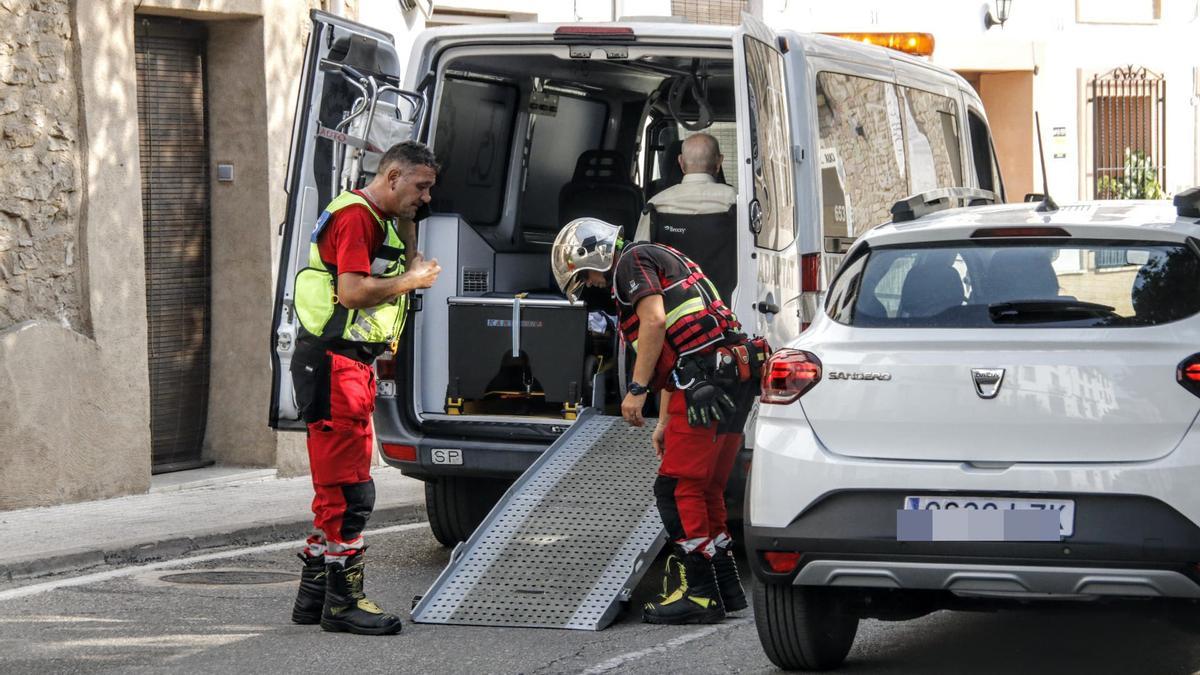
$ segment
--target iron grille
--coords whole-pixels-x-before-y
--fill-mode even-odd
[[[1091,108],[1092,134],[1093,196],[1098,199],[1120,199],[1161,198],[1166,180],[1166,85],[1164,77],[1147,69],[1130,65],[1093,77],[1088,86],[1088,104]]]

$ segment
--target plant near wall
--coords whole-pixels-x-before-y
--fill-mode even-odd
[[[1120,176],[1102,176],[1097,186],[1098,196],[1103,199],[1162,199],[1166,196],[1158,180],[1158,170],[1153,161],[1145,152],[1132,150],[1127,147],[1124,151],[1124,167]]]

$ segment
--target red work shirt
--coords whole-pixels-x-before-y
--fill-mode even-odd
[[[370,275],[371,263],[375,253],[384,241],[384,232],[369,210],[365,206],[353,204],[334,213],[318,237],[317,245],[322,261],[336,269],[338,274],[353,272]],[[357,190],[353,193],[367,200],[378,213],[379,207],[361,191]]]

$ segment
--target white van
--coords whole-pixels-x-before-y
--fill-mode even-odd
[[[571,422],[582,405],[616,411],[624,385],[626,356],[603,313],[605,298],[572,307],[555,289],[548,264],[549,246],[561,225],[588,214],[622,225],[631,237],[648,196],[679,181],[677,140],[702,129],[718,138],[724,155],[723,180],[737,188],[737,204],[725,232],[703,243],[735,254],[728,301],[748,331],[782,346],[798,335],[818,312],[826,281],[857,235],[886,219],[893,202],[934,187],[965,186],[1004,194],[981,101],[962,77],[896,51],[822,35],[777,33],[752,18],[736,29],[671,22],[588,25],[494,24],[429,30],[420,35],[407,61],[396,52],[391,34],[314,11],[286,187],[289,197],[274,316],[272,427],[301,429],[288,370],[298,331],[291,284],[306,259],[314,221],[339,190],[367,183],[383,149],[409,137],[430,143],[442,165],[430,212],[419,223],[419,248],[444,267],[437,284],[414,300],[406,332],[394,359],[380,360],[375,427],[387,462],[426,482],[429,518],[436,538],[448,545],[466,538],[506,488]],[[738,503],[743,480],[733,479]]]

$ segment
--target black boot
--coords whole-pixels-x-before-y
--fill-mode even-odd
[[[293,623],[309,625],[319,623],[321,616],[326,594],[326,570],[322,556],[311,557],[301,553],[297,555],[304,562],[299,587],[292,614]]]
[[[660,591],[656,598],[655,602],[661,602],[671,595],[678,587],[680,583],[679,563],[684,553],[676,547],[672,546],[664,565],[662,582],[662,586]]]
[[[345,632],[367,635],[390,635],[400,632],[403,624],[397,616],[385,613],[373,602],[365,597],[363,589],[363,575],[364,569],[363,554],[359,552],[349,557],[344,565],[330,564],[326,566],[327,576],[325,600],[320,622],[322,629],[335,632]]]
[[[726,612],[739,611],[749,606],[740,579],[733,551],[729,548],[718,547],[712,562],[723,606]]]
[[[658,602],[646,603],[643,608],[643,620],[649,623],[678,625],[700,623],[716,623],[721,621],[725,614],[721,604],[712,564],[701,552],[691,552],[674,562],[675,571],[678,575],[679,585],[669,596]]]

